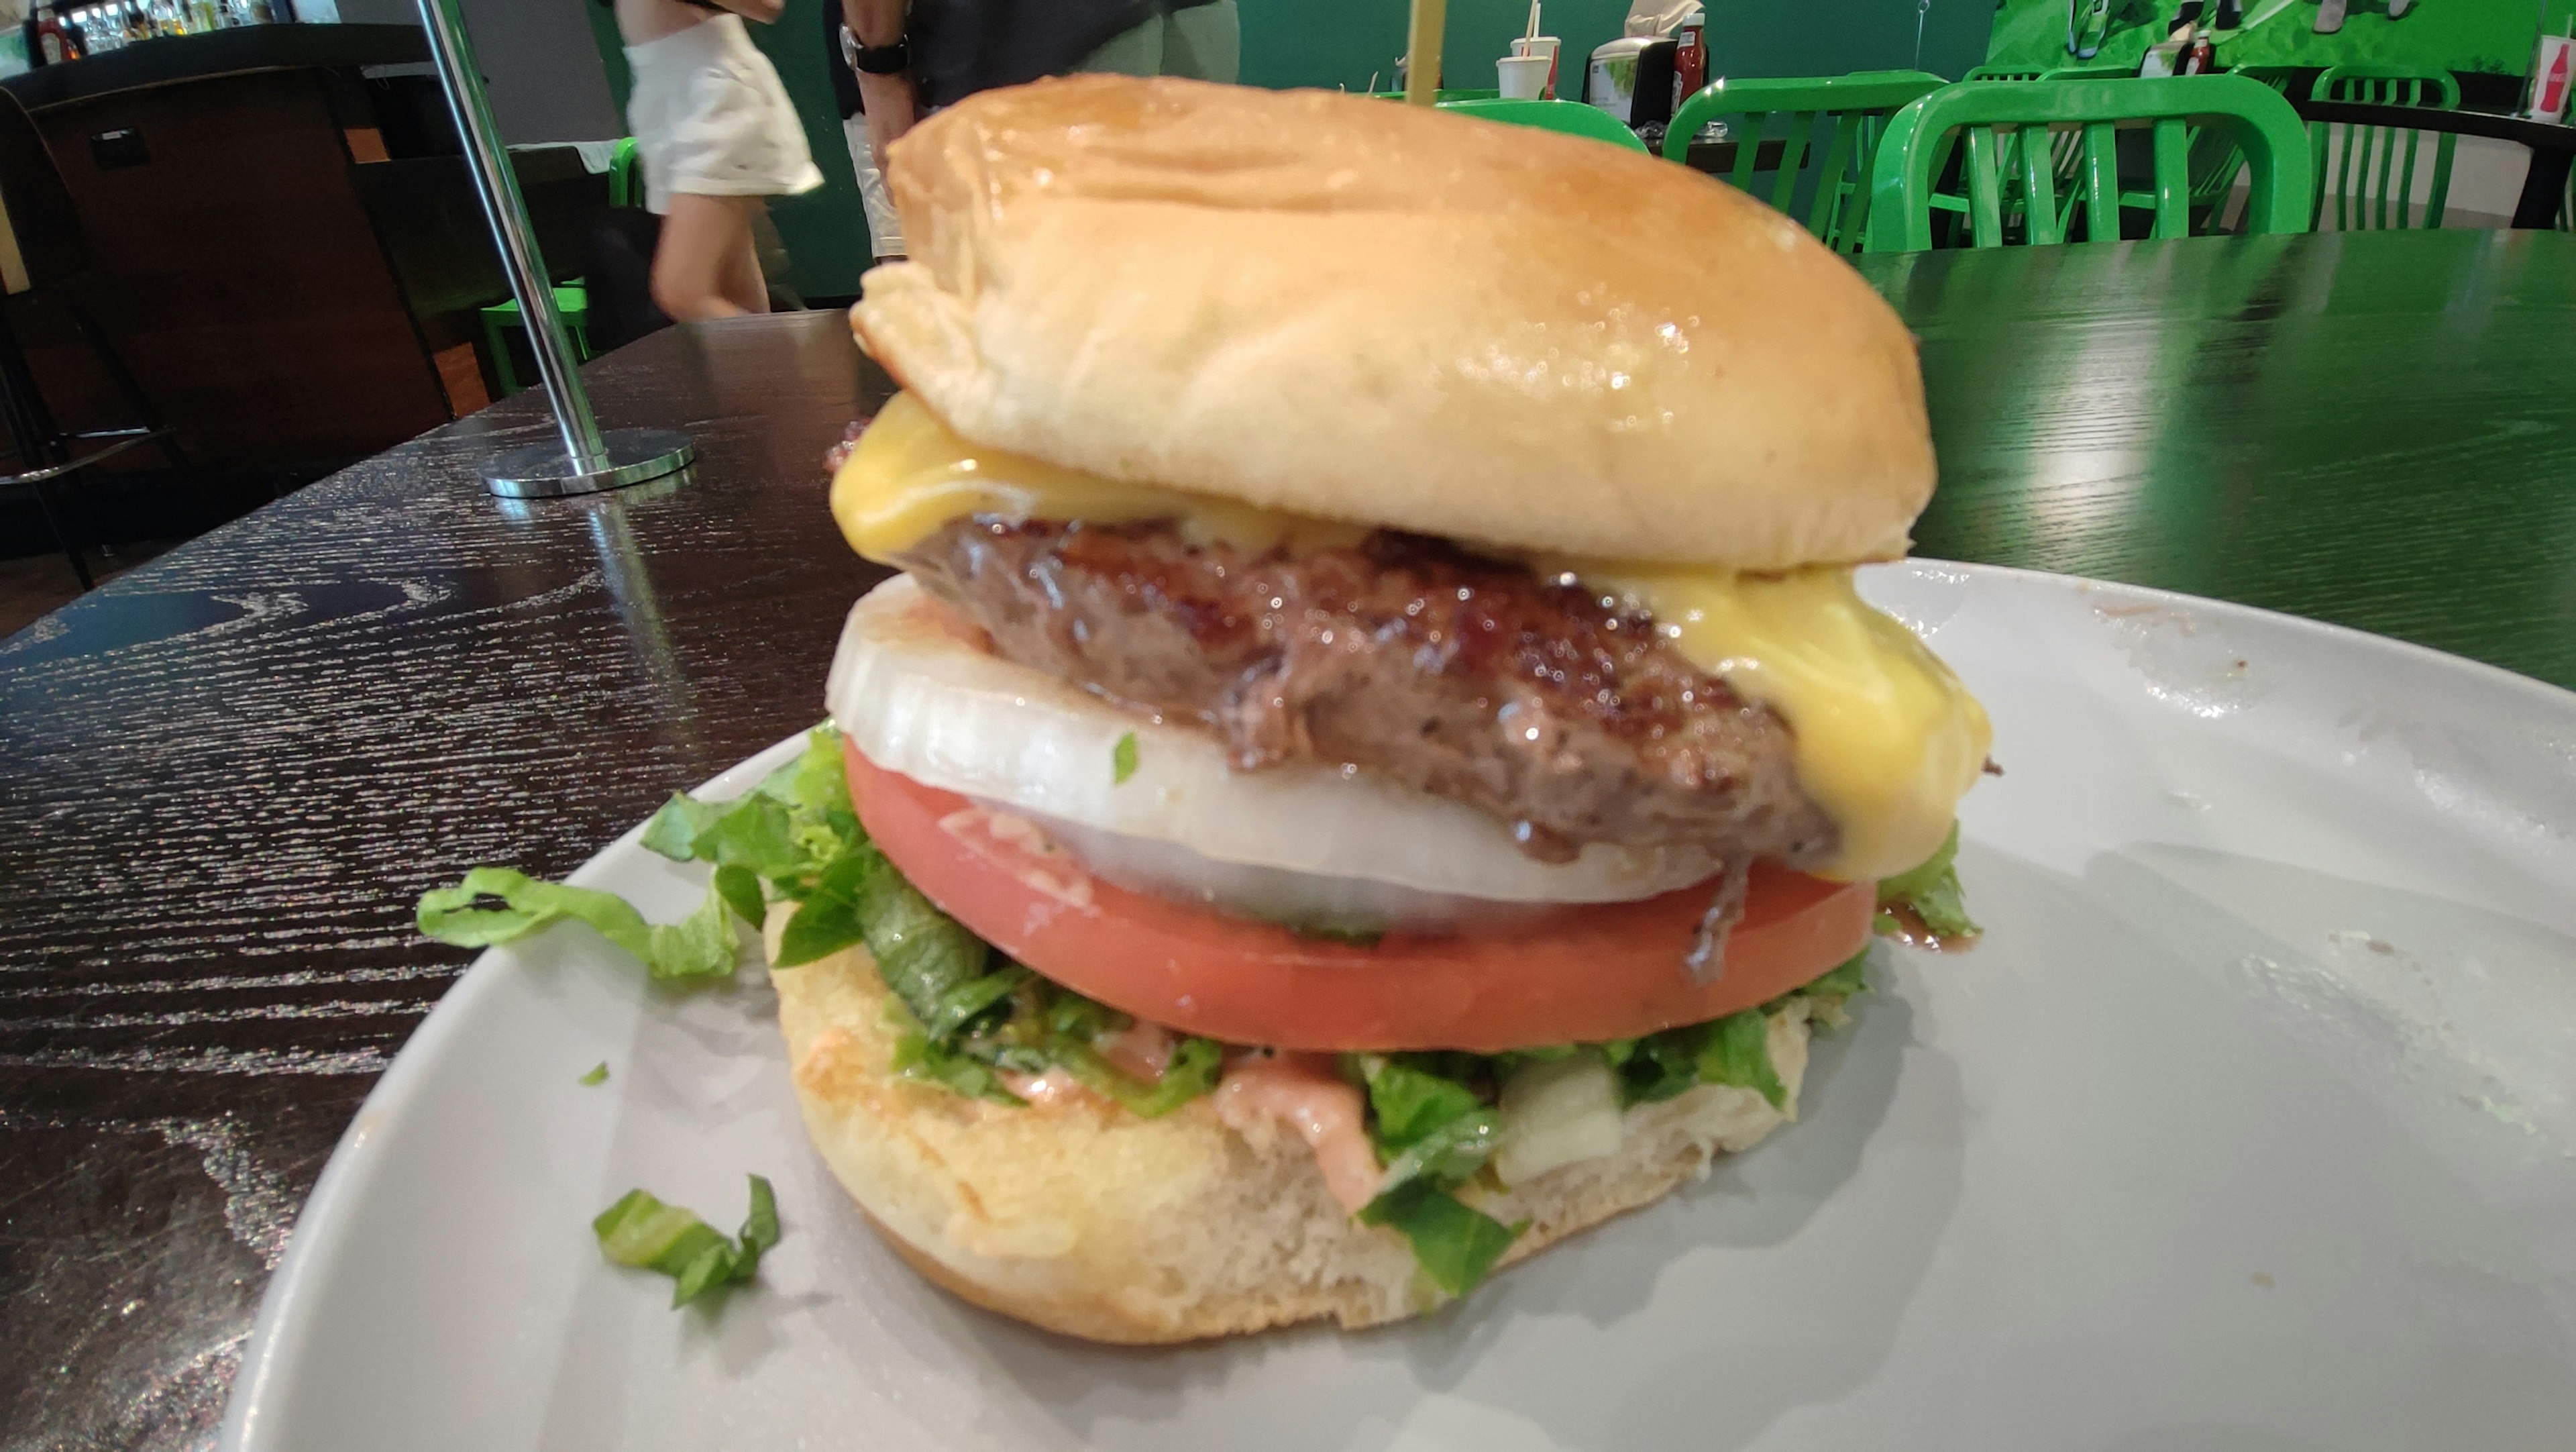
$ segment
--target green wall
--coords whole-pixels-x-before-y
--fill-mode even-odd
[[[1824,75],[1917,65],[1917,0],[1708,0],[1713,74],[1756,76]],[[1260,85],[1367,87],[1373,72],[1380,90],[1393,88],[1395,58],[1403,51],[1409,6],[1402,0],[1239,0],[1244,30],[1244,81]],[[1443,41],[1445,84],[1456,87],[1492,87],[1496,80],[1492,65],[1526,23],[1526,0],[1450,0]],[[1953,78],[1985,55],[1994,0],[1926,0],[1921,13],[1921,67]],[[1621,34],[1626,0],[1545,0],[1543,28],[1566,43],[1561,75],[1571,95],[1580,84],[1580,64],[1596,46]]]
[[[2316,35],[2317,0],[2246,0],[2244,26],[2215,36],[2217,60],[2225,67],[2264,66],[2315,67],[2357,62],[2402,63],[2466,72],[2527,76],[2539,24],[2560,32],[2576,8],[2576,0],[2419,0],[2401,19],[2389,19],[2386,0],[2351,0],[2345,25],[2334,35]],[[2004,0],[1993,27],[1992,58],[1999,63],[2033,66],[2076,63],[2066,53],[2067,0]],[[2095,63],[2135,64],[2147,47],[2165,37],[2179,0],[2115,0],[2110,32]]]
[[[1746,76],[1829,75],[1855,70],[1918,66],[1953,78],[1986,54],[1994,0],[1708,0],[1713,73]],[[869,258],[864,216],[832,96],[816,10],[839,0],[789,0],[777,25],[749,27],[757,43],[775,64],[802,117],[825,187],[811,194],[774,200],[771,212],[794,263],[793,285],[810,299],[853,295]],[[1380,88],[1392,88],[1394,60],[1404,48],[1408,0],[1239,0],[1243,30],[1243,80],[1258,85],[1365,88],[1375,72]],[[1526,24],[1526,0],[1450,0],[1444,39],[1448,84],[1489,87],[1496,83],[1491,63]],[[1580,85],[1581,63],[1595,46],[1621,33],[1626,0],[1546,0],[1545,29],[1565,41],[1564,77],[1570,92]],[[621,113],[631,84],[612,18],[605,7],[585,5]],[[2463,0],[2422,0],[2429,7]]]

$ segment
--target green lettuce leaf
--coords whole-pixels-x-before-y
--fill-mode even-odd
[[[1619,1075],[1622,1089],[1623,1107],[1645,1102],[1657,1102],[1677,1096],[1700,1084],[1699,1055],[1707,1036],[1706,1025],[1687,1025],[1638,1039],[1617,1041],[1604,1045],[1605,1054]]]
[[[460,947],[488,947],[510,942],[567,918],[582,922],[644,963],[654,978],[669,982],[704,983],[731,978],[737,965],[737,946],[724,897],[712,888],[697,910],[677,924],[651,924],[631,905],[613,894],[540,881],[507,868],[477,867],[458,886],[424,893],[417,907],[417,926],[425,936]],[[484,897],[498,897],[504,905],[498,909],[475,906]]]
[[[1866,948],[1795,992],[1812,995],[1850,997],[1867,991],[1865,968],[1868,953]]]
[[[1362,1223],[1391,1226],[1406,1237],[1425,1276],[1448,1296],[1460,1296],[1477,1284],[1528,1224],[1507,1226],[1423,1180],[1378,1196],[1358,1213]]]
[[[1122,1071],[1091,1047],[1090,1037],[1066,1035],[1039,1051],[1073,1076],[1078,1081],[1142,1118],[1157,1118],[1214,1089],[1221,1069],[1222,1049],[1215,1041],[1187,1036],[1176,1041],[1161,1079],[1150,1083]]]
[[[843,848],[804,889],[798,906],[782,930],[779,949],[771,964],[780,968],[801,966],[866,940],[858,901],[865,879],[882,856],[873,846],[862,843]]]
[[[1902,907],[1912,912],[1932,933],[1944,938],[1975,937],[1981,930],[1965,911],[1964,895],[1954,866],[1960,832],[1955,821],[1942,846],[1923,864],[1879,883],[1878,900],[1881,909]],[[1895,917],[1883,911],[1878,925],[1882,932],[1895,930]]]
[[[1418,1181],[1445,1187],[1458,1184],[1474,1176],[1501,1145],[1502,1120],[1499,1110],[1479,1105],[1474,1111],[1457,1116],[1423,1135],[1384,1162],[1381,1196]]]
[[[1383,1151],[1402,1152],[1455,1120],[1480,1113],[1486,1106],[1467,1085],[1420,1067],[1410,1056],[1388,1059],[1361,1055],[1359,1062],[1366,1079],[1373,1121],[1372,1131]]]
[[[764,1253],[776,1244],[781,1233],[771,1186],[764,1177],[750,1176],[750,1210],[737,1238],[727,1239],[686,1208],[668,1205],[641,1188],[632,1190],[592,1221],[604,1255],[615,1264],[657,1271],[675,1280],[673,1307],[685,1305],[720,1289],[750,1282]]]
[[[1697,1056],[1699,1078],[1703,1081],[1756,1089],[1775,1108],[1786,1109],[1786,1090],[1777,1075],[1767,1050],[1768,1016],[1760,1009],[1747,1009],[1714,1022]]]
[[[905,1012],[900,1017],[910,1026],[898,1034],[890,1062],[898,1077],[940,1086],[961,1096],[1021,1107],[1026,1102],[1006,1087],[993,1063],[931,1040]]]
[[[735,864],[724,864],[714,870],[711,884],[714,890],[743,922],[757,931],[765,925],[766,900],[759,876],[749,868]]]
[[[789,808],[792,833],[812,867],[819,867],[851,846],[867,840],[848,791],[842,738],[836,728],[828,722],[809,732],[806,747],[795,760],[771,774],[755,791],[755,795],[780,802]]]
[[[1113,785],[1123,785],[1135,772],[1139,763],[1139,746],[1135,731],[1128,731],[1121,736],[1115,744],[1112,755]]]

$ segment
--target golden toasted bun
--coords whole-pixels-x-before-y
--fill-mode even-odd
[[[914,260],[869,271],[852,321],[865,348],[966,440],[1115,478],[1515,549],[1761,570],[1899,557],[1935,476],[1913,338],[1859,275],[1787,217],[1687,168],[1600,142],[1336,93],[1085,75],[980,94],[922,123],[893,146],[888,176]]]
[[[1355,1328],[1425,1311],[1408,1246],[1394,1231],[1356,1225],[1330,1196],[1312,1153],[1292,1132],[1236,1133],[1205,1098],[1149,1121],[1087,1096],[1022,1109],[970,1099],[891,1075],[892,1038],[881,1022],[886,992],[863,950],[773,973],[793,1078],[809,1135],[829,1166],[892,1246],[924,1276],[970,1302],[1057,1332],[1108,1342],[1168,1344],[1328,1317]],[[1501,1220],[1533,1222],[1503,1259],[1507,1264],[1704,1174],[1715,1151],[1746,1149],[1787,1118],[1751,1090],[1706,1085],[1677,1098],[1628,1111],[1625,1145],[1615,1156],[1556,1169],[1482,1205]],[[1807,1055],[1806,1003],[1797,999],[1772,1021],[1768,1049],[1794,1106]]]

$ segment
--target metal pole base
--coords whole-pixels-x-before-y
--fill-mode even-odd
[[[603,437],[609,468],[586,472],[574,466],[560,442],[526,445],[502,451],[483,463],[479,470],[493,494],[514,499],[565,497],[621,488],[677,474],[694,462],[694,446],[687,434],[665,429],[629,428],[604,431]]]

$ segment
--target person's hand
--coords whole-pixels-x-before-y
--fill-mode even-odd
[[[783,13],[785,0],[717,0],[717,3],[748,19],[764,23],[775,22]]]
[[[879,74],[857,72],[857,80],[868,127],[871,150],[877,167],[882,172],[887,164],[887,148],[913,126],[917,118],[917,98],[911,77],[905,73]]]

